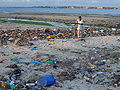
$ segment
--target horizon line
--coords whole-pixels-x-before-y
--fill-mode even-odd
[[[120,6],[114,7],[116,6],[110,7],[112,6],[74,6],[70,5],[68,6],[4,6],[0,7],[0,8],[4,7],[2,8],[13,7],[15,8],[16,7],[99,7],[112,8],[120,8]]]

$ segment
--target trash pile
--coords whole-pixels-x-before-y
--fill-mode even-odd
[[[120,76],[119,70],[119,66],[117,68],[117,65],[119,65],[120,55],[120,52],[112,52],[112,50],[104,48],[100,49],[99,48],[94,50],[93,50],[89,52],[88,53],[86,57],[87,60],[89,57],[89,61],[86,60],[84,65],[82,62],[80,66],[77,70],[77,77],[81,79],[85,79],[86,81],[87,82],[95,85],[96,84],[101,85],[105,85],[109,87],[110,86],[119,87],[120,85],[120,81],[119,74]]]
[[[36,55],[33,59],[36,59],[36,61],[23,61],[19,59],[21,58],[11,58],[11,61],[15,64],[11,64],[5,67],[7,71],[6,72],[5,74],[0,76],[0,88],[9,89],[13,89],[19,90],[24,89],[29,90],[27,89],[34,90],[40,90],[50,88],[50,86],[62,88],[63,85],[66,80],[69,81],[73,81],[77,79],[83,81],[81,80],[85,80],[87,84],[88,83],[89,83],[93,85],[100,85],[118,87],[120,86],[120,72],[119,68],[120,61],[119,63],[120,57],[120,52],[115,52],[115,50],[119,48],[115,47],[112,49],[106,48],[102,48],[94,47],[90,49],[92,50],[87,51],[83,51],[77,52],[71,51],[71,53],[76,53],[78,56],[78,58],[73,60],[73,59],[62,58],[62,60],[60,60],[54,55],[45,54],[41,53]],[[30,77],[25,79],[25,75],[29,76],[29,75],[33,74],[31,78]],[[37,50],[35,47],[31,49],[32,51]],[[13,53],[16,54],[20,54],[18,51],[17,53]],[[51,70],[53,70],[54,73],[53,74]],[[49,74],[44,74],[48,72]],[[1,64],[3,63],[5,62],[1,62]],[[26,67],[26,71],[25,68],[22,67]],[[50,70],[51,73],[49,73]]]
[[[19,28],[15,28],[15,29],[4,31],[5,30],[0,30],[0,44],[3,45],[7,45],[8,42],[11,42],[19,46],[26,46],[31,45],[33,44],[28,41],[38,40],[49,39],[47,40],[52,39],[56,39],[54,38],[60,39],[73,38],[77,37],[76,34],[76,28],[65,28],[67,29],[63,28],[55,29],[44,28],[40,28],[37,30],[28,30],[30,29],[24,30],[20,30]],[[98,30],[94,28],[90,28],[83,30],[81,36],[84,37],[94,37],[99,36],[118,35],[120,34],[120,30],[113,30],[115,31],[107,30]]]
[[[86,84],[97,85],[101,85],[109,87],[110,86],[115,87],[119,87],[120,85],[120,61],[120,50],[119,52],[120,47],[119,46],[111,47],[113,48],[108,48],[92,47],[85,45],[86,40],[83,38],[77,40],[69,38],[73,38],[74,32],[72,29],[64,30],[59,30],[43,29],[42,31],[40,30],[25,30],[27,31],[16,30],[0,31],[0,44],[5,46],[0,46],[6,49],[2,50],[1,49],[0,56],[1,57],[0,64],[2,65],[4,64],[2,71],[4,68],[4,74],[3,72],[0,76],[0,88],[10,90],[8,89],[17,90],[46,90],[50,88],[54,90],[58,88],[62,90],[66,90],[67,89],[63,89],[65,85],[65,81],[73,82],[76,80],[80,80],[81,82],[85,81]],[[75,47],[76,43],[90,50],[87,51],[79,49],[75,49],[61,48],[55,47],[53,46],[60,43],[57,42],[61,42],[62,44],[67,43],[65,46],[69,43],[74,45],[69,48]],[[96,31],[95,29],[87,29],[88,31],[83,33],[86,37],[99,35]],[[118,31],[117,31],[113,34],[119,35]],[[107,32],[107,31],[104,33],[110,34],[111,32],[112,31]],[[78,86],[81,86],[81,83],[78,83]],[[40,40],[37,44],[36,40]],[[13,43],[16,45],[11,45],[11,43]],[[47,53],[43,52],[45,51],[49,52]],[[103,32],[105,31],[101,31],[99,32]],[[34,43],[31,41],[35,41]],[[59,39],[58,41],[56,40]],[[60,53],[55,53],[58,52]],[[3,57],[4,59],[1,58]]]
[[[11,58],[11,61],[16,64],[11,64],[5,67],[6,69],[6,73],[4,73],[4,74],[0,76],[0,88],[5,89],[21,90],[22,89],[29,90],[27,89],[34,90],[39,90],[45,87],[51,86],[52,85],[56,83],[56,80],[54,76],[52,75],[50,75],[38,76],[36,79],[34,75],[32,80],[32,78],[27,79],[29,80],[24,80],[25,76],[24,78],[21,78],[22,74],[23,76],[25,72],[26,73],[28,70],[26,71],[22,69],[25,66],[33,65],[32,67],[34,68],[34,66],[38,66],[37,69],[32,69],[34,70],[32,71],[39,71],[39,66],[37,65],[40,65],[40,68],[44,70],[42,71],[45,71],[46,66],[42,68],[41,66],[41,62],[43,64],[50,65],[54,65],[51,67],[56,68],[57,68],[56,63],[61,61],[56,60],[53,60],[54,55],[53,57],[52,55],[50,56],[47,54],[40,54],[43,55],[45,57],[43,61],[35,61],[23,62],[19,60],[21,59],[17,58]],[[16,54],[20,54],[18,53],[13,53]],[[3,63],[5,62],[0,62]]]

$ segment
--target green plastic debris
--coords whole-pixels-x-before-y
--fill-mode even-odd
[[[48,61],[45,63],[52,64],[58,61],[59,60],[50,60],[52,61]]]
[[[16,87],[16,86],[12,84],[13,85],[10,85],[11,90],[12,89],[15,89]]]
[[[15,58],[12,58],[11,61],[17,61],[19,59]]]
[[[55,63],[53,62],[55,61],[49,61],[45,63],[51,64]]]

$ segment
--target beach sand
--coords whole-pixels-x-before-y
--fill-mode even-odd
[[[56,42],[56,44],[52,44],[50,45],[51,42],[44,40],[33,41],[31,42],[35,44],[34,45],[30,47],[31,46],[17,46],[13,44],[2,46],[0,48],[1,55],[0,56],[0,60],[3,60],[3,63],[0,63],[0,66],[1,70],[0,75],[6,76],[5,75],[12,69],[5,68],[10,65],[15,64],[18,62],[25,62],[38,61],[43,63],[37,64],[28,64],[30,65],[22,64],[17,64],[20,69],[23,70],[21,75],[20,80],[25,81],[37,79],[41,76],[48,75],[52,74],[58,81],[61,86],[62,87],[54,87],[56,86],[47,87],[48,90],[59,90],[69,90],[69,88],[72,88],[72,90],[101,90],[101,89],[105,90],[107,89],[118,90],[120,89],[119,87],[105,86],[107,85],[92,84],[85,81],[85,79],[81,78],[80,80],[81,75],[78,74],[75,79],[71,80],[69,80],[59,79],[57,75],[62,72],[69,71],[70,67],[72,69],[74,68],[79,69],[89,62],[89,63],[94,62],[89,58],[95,58],[97,62],[97,57],[101,56],[101,53],[99,56],[99,53],[95,54],[95,56],[87,54],[91,52],[93,49],[94,53],[97,49],[95,48],[108,48],[118,52],[120,52],[119,46],[120,44],[120,42],[116,40],[120,39],[120,36],[104,36],[102,37],[92,37],[86,38],[86,42],[77,41],[77,39],[73,39],[66,41],[63,39],[57,39],[53,42]],[[47,60],[46,58],[52,55],[56,56],[53,58],[56,59],[61,62],[58,64],[58,68],[56,69],[54,69],[52,64],[50,64],[44,63],[48,61]],[[110,65],[113,73],[117,72],[115,71],[118,70],[119,70],[120,63],[118,62],[114,64],[112,64]],[[18,61],[11,61],[12,58],[18,58]],[[34,47],[38,48],[36,49],[38,50],[30,50]],[[103,66],[106,70],[107,69],[106,66],[110,64],[107,64]],[[20,52],[20,54],[12,54],[15,52]],[[105,59],[105,57],[100,59],[99,60],[99,61]],[[113,75],[108,72],[106,73],[109,74],[112,76]],[[49,56],[44,56],[44,54],[46,54]],[[114,59],[112,58],[111,58],[112,60]],[[65,76],[60,76],[63,77]]]
[[[120,90],[120,86],[115,86],[114,75],[113,73],[120,75],[118,71],[120,67],[120,57],[119,55],[114,57],[109,55],[108,53],[119,52],[120,52],[120,37],[118,34],[117,36],[113,35],[114,36],[107,36],[87,37],[86,36],[85,41],[81,41],[78,39],[52,39],[51,41],[45,40],[41,40],[29,41],[34,44],[31,46],[19,46],[14,44],[10,42],[9,41],[7,45],[0,46],[0,58],[3,62],[4,63],[0,63],[0,68],[1,70],[0,75],[4,76],[8,75],[6,74],[12,70],[6,67],[13,64],[17,64],[20,69],[23,70],[18,82],[26,82],[30,80],[37,80],[39,77],[50,74],[54,76],[59,84],[59,86],[51,85],[53,86],[48,87],[44,87],[44,89],[49,90]],[[1,14],[0,17],[7,17],[11,18],[15,17],[19,17],[28,19],[43,20],[53,21],[66,22],[74,21],[79,15],[80,14],[47,14],[43,13],[39,15],[30,15],[34,13],[29,12],[25,13],[26,12],[21,12],[21,15],[20,13],[8,14]],[[20,30],[24,30],[28,29],[31,30],[35,30],[43,28],[46,28],[57,29],[58,27],[34,25],[10,23],[11,22],[1,22],[0,25],[0,29],[5,31],[9,30],[13,30],[15,28],[19,28]],[[119,17],[115,16],[97,15],[83,15],[84,20],[89,21],[93,20],[97,21],[93,23],[101,23],[105,21],[109,23],[115,24],[120,21]],[[103,60],[105,60],[106,64],[101,66],[97,66],[96,68],[92,68],[93,72],[91,73],[85,69],[84,69],[87,65],[89,63],[95,64],[95,62],[99,62]],[[94,80],[92,76],[98,74],[96,73],[101,72],[104,74],[109,76],[100,83],[96,84],[97,80],[99,80],[97,76],[96,75]],[[53,56],[53,60],[58,60],[57,64],[57,69],[55,68],[53,63],[51,64],[45,63],[49,61],[47,57]],[[18,64],[18,62],[30,62],[33,61],[38,61],[42,63],[32,64]],[[17,61],[13,61],[10,59],[15,58],[19,59]],[[102,71],[105,69],[109,69],[112,71]],[[63,72],[69,72],[69,74],[64,74],[62,75]],[[103,83],[104,81],[109,82],[109,84]],[[113,65],[107,62],[113,62],[114,61]],[[36,49],[34,50],[31,49],[35,47]],[[15,52],[20,52],[16,55]],[[78,69],[79,69],[84,71],[78,71]],[[83,73],[86,75],[82,76],[82,74]],[[77,73],[73,73],[77,71],[79,72]],[[90,79],[90,82],[86,79]],[[107,79],[111,77],[113,78],[109,79]],[[38,88],[41,90],[41,87]],[[100,80],[102,79],[104,78],[100,78]],[[119,80],[119,78],[116,79]]]

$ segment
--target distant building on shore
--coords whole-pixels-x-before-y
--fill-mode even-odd
[[[81,7],[77,6],[34,6],[32,7],[28,7],[31,8],[70,8],[75,9],[73,8],[82,9],[119,9],[120,11],[120,7],[97,7],[85,6],[79,6]],[[15,6],[15,8],[16,8],[16,7]]]
[[[104,9],[104,7],[97,7],[97,9]]]
[[[120,10],[120,7],[116,8]]]

